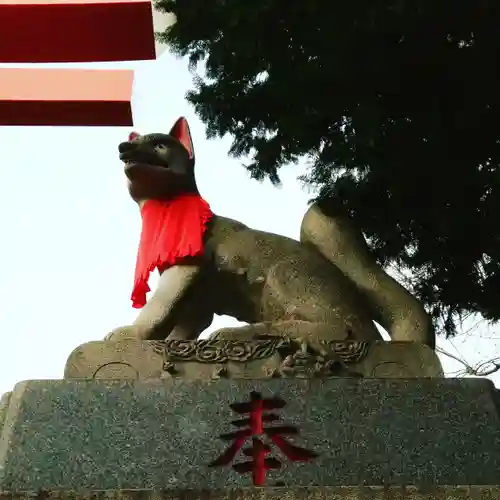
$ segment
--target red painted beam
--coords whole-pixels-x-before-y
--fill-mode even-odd
[[[0,69],[0,126],[132,126],[131,100],[133,81],[133,71],[125,70],[38,69],[5,69]]]
[[[53,63],[146,60],[155,59],[155,49],[152,7],[151,0],[0,0],[0,63]]]

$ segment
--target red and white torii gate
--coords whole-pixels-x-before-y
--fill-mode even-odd
[[[40,63],[70,63],[149,60],[155,59],[157,46],[154,39],[154,31],[164,31],[169,21],[168,16],[155,12],[151,0],[0,0],[0,64],[7,63],[35,64]],[[133,70],[49,69],[29,66],[25,68],[0,68],[0,126],[16,125],[29,126],[40,125],[63,126],[132,126],[131,102],[133,81]]]

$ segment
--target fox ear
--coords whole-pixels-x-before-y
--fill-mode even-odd
[[[175,123],[168,134],[176,139],[184,146],[188,153],[190,160],[194,161],[194,149],[190,132],[189,126],[187,121],[184,117],[180,117]]]

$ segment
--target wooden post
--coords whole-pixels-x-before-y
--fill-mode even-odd
[[[133,71],[123,70],[37,69],[9,69],[0,69],[0,125],[11,126],[132,126],[131,100],[133,80]]]
[[[58,63],[151,60],[165,48],[154,41],[154,31],[162,31],[175,20],[173,16],[160,13],[153,9],[152,0],[0,0],[0,63],[17,63],[35,65],[29,69],[14,69],[0,68],[0,126],[16,125],[81,126],[132,126],[131,101],[133,71],[125,71],[61,69],[53,70],[35,68],[37,63]]]
[[[0,0],[0,63],[46,63],[148,60],[155,59],[155,47],[152,4],[151,0]]]

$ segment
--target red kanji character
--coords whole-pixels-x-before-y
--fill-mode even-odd
[[[289,435],[298,434],[298,430],[290,426],[282,426],[268,427],[263,424],[279,420],[279,416],[272,413],[265,413],[265,411],[283,408],[287,404],[279,398],[263,399],[259,393],[251,392],[251,402],[231,404],[231,408],[237,413],[250,415],[246,418],[234,421],[231,423],[241,429],[231,433],[221,435],[221,440],[234,440],[229,448],[218,458],[209,465],[212,466],[227,466],[232,462],[247,440],[251,439],[252,445],[243,449],[243,454],[252,459],[247,461],[234,464],[233,468],[239,473],[252,472],[254,485],[260,486],[264,484],[267,470],[281,468],[281,462],[275,458],[266,456],[271,452],[270,446],[264,443],[259,436],[267,436],[281,451],[290,461],[308,461],[317,456],[315,453],[289,443],[282,435]]]

